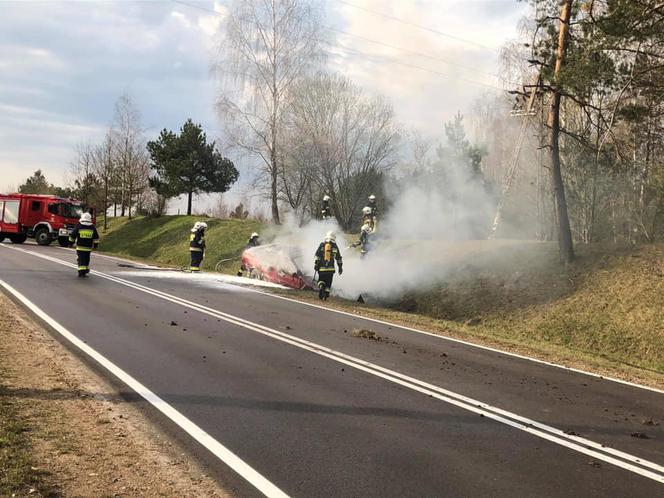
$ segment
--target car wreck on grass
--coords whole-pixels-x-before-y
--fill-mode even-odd
[[[275,244],[246,248],[242,254],[242,270],[245,276],[256,279],[282,285],[294,289],[311,289],[315,287],[312,278],[306,275],[302,269],[302,254],[297,248],[282,246]]]

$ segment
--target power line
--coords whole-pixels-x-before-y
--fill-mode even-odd
[[[398,18],[398,17],[383,13],[342,0],[337,0],[338,2],[356,9],[365,11],[374,15],[389,19],[393,21],[414,27],[442,36],[462,42],[474,45],[476,46],[495,53],[496,49],[480,43],[460,37],[447,33],[425,26]]]
[[[396,64],[425,71],[431,73],[469,83],[497,90],[503,91],[504,89],[497,86],[466,78],[442,72],[421,66],[399,61],[392,58],[390,62]],[[369,54],[345,47],[334,47],[334,49],[341,50],[349,53],[353,53],[361,56],[365,58],[372,58],[374,61],[381,62],[376,60],[379,57],[386,60],[386,56],[378,56]]]
[[[434,56],[420,52],[389,44],[349,32],[328,26],[322,26],[326,29],[363,40],[372,43],[393,49],[403,51],[403,52],[441,62],[464,69],[482,74],[499,79],[503,79],[501,77],[495,74],[487,72],[481,69],[453,62],[446,59]],[[516,84],[512,82],[507,83]]]
[[[392,63],[424,71],[438,75],[497,90],[505,90],[497,86],[458,76],[406,62],[399,61],[394,58],[371,54],[346,47],[334,47],[334,48],[361,56],[364,58],[372,58],[377,62],[378,57],[382,58],[384,63],[386,58]],[[395,46],[350,33],[334,28],[323,26],[326,29],[339,32],[362,39],[374,43],[416,55],[418,55],[450,64],[485,74],[489,74],[482,71],[447,61],[436,57]],[[225,15],[215,10],[185,2],[181,0],[170,0],[171,2],[209,12],[224,17]],[[322,40],[315,40],[319,42],[326,43]],[[491,75],[493,78],[498,76]]]

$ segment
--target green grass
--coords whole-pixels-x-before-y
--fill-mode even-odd
[[[175,266],[189,266],[189,240],[190,230],[196,221],[205,221],[208,225],[206,236],[206,250],[203,268],[210,270],[221,260],[240,256],[251,233],[255,231],[261,233],[262,224],[254,220],[214,219],[195,216],[164,216],[156,218],[137,217],[131,220],[124,218],[109,218],[109,228],[107,232],[100,231],[101,240],[100,251]],[[239,260],[220,265],[220,271],[231,271],[239,266]],[[104,226],[100,221],[98,227]]]

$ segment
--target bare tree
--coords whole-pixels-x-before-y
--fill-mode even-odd
[[[70,164],[70,170],[73,176],[73,184],[72,186],[78,197],[84,204],[88,205],[95,204],[97,200],[97,185],[98,181],[95,173],[94,162],[94,147],[91,142],[83,142],[74,146],[75,154],[74,158]]]
[[[282,129],[291,91],[300,79],[311,71],[321,56],[320,43],[320,24],[317,10],[309,0],[245,0],[235,2],[227,19],[226,38],[223,42],[221,59],[216,66],[222,78],[222,90],[218,103],[218,112],[227,123],[230,142],[259,159],[257,175],[263,182],[270,200],[273,221],[279,224],[278,183],[280,164],[284,157],[283,133]]]
[[[380,188],[383,182],[383,175],[395,164],[399,135],[392,108],[383,97],[369,97],[343,76],[320,73],[299,85],[297,97],[292,104],[292,151],[287,160],[289,167],[281,169],[284,192],[289,195],[304,190],[312,193],[314,202],[324,194],[331,195],[333,208],[338,221],[346,229],[351,228],[359,218],[359,214],[367,195]]]
[[[115,115],[113,127],[114,135],[113,139],[115,160],[119,179],[121,210],[121,216],[125,216],[125,208],[127,208],[129,218],[131,218],[134,198],[148,186],[149,161],[145,145],[140,113],[130,95],[124,93],[115,104]]]
[[[113,186],[113,182],[116,177],[115,171],[116,167],[114,153],[114,136],[113,129],[109,128],[102,143],[96,146],[94,153],[94,171],[100,185],[100,192],[98,197],[101,202],[97,207],[99,212],[100,205],[104,216],[104,231],[108,226],[106,213],[111,204],[110,199]]]

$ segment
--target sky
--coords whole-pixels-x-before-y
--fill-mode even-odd
[[[129,93],[139,107],[148,140],[156,137],[162,128],[177,130],[188,117],[203,125],[209,137],[223,143],[222,126],[213,109],[218,85],[210,69],[223,33],[225,16],[231,0],[77,1],[0,1],[0,191],[15,190],[34,170],[41,169],[52,183],[65,186],[76,143],[100,141],[112,120],[115,101],[124,93]],[[469,116],[473,101],[485,91],[497,92],[510,86],[498,78],[499,50],[507,41],[517,38],[517,26],[528,5],[514,0],[321,0],[329,68],[347,76],[366,91],[388,97],[394,105],[396,118],[407,129],[419,129],[425,136],[440,136],[443,124],[459,110]],[[235,191],[245,190],[251,162],[241,164],[241,181]]]

